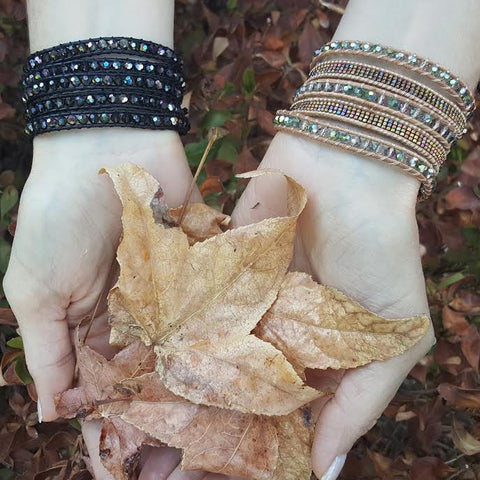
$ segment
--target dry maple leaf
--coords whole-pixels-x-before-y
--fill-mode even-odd
[[[128,346],[109,361],[87,346],[76,341],[76,350],[78,361],[79,377],[83,385],[63,393],[57,399],[57,410],[70,417],[77,411],[87,420],[101,417],[103,422],[99,450],[100,457],[104,465],[117,480],[129,479],[136,469],[142,445],[157,445],[163,444],[183,449],[182,466],[187,469],[204,469],[213,472],[245,477],[253,480],[302,479],[308,480],[310,475],[292,477],[275,475],[285,465],[308,464],[311,445],[305,450],[305,439],[310,437],[311,424],[298,422],[299,429],[291,430],[291,418],[310,418],[307,408],[286,417],[268,417],[194,404],[170,392],[163,384],[158,374],[143,372],[153,370],[152,351],[139,342]],[[290,452],[290,457],[284,454],[284,460],[279,463],[279,449]]]
[[[288,177],[289,191],[288,216],[268,219],[255,224],[231,230],[190,245],[187,236],[180,227],[167,228],[156,221],[152,213],[151,202],[159,188],[155,179],[139,167],[128,164],[107,169],[123,205],[123,238],[116,255],[121,268],[119,280],[110,293],[109,304],[113,316],[111,341],[125,345],[137,336],[147,345],[154,345],[159,360],[157,370],[166,386],[173,392],[195,403],[234,409],[244,412],[271,415],[285,415],[322,394],[305,385],[292,366],[274,346],[251,335],[252,330],[275,300],[292,257],[296,221],[306,202],[305,190]]]
[[[372,313],[336,289],[318,284],[306,273],[292,272],[287,274],[274,304],[266,313],[254,332],[258,337],[275,345],[290,361],[301,369],[307,368],[324,369],[330,368],[337,369],[355,368],[375,360],[384,360],[403,353],[420,340],[428,330],[431,320],[426,316],[419,316],[397,320],[388,320]]]
[[[93,418],[98,418],[108,415],[108,412],[117,408],[117,402],[124,396],[128,397],[131,392],[124,393],[116,387],[123,380],[141,375],[154,370],[155,362],[154,352],[139,341],[134,342],[114,356],[110,361],[79,341],[77,331],[75,346],[77,362],[77,367],[79,372],[78,387],[67,391],[57,396],[56,401],[57,414],[66,418],[73,418],[79,414]]]
[[[268,417],[194,404],[170,392],[163,384],[157,374],[148,374],[135,379],[137,394],[133,396],[130,402],[120,418],[166,444],[183,450],[182,467],[186,469],[204,469],[212,472],[235,475],[255,480],[270,480],[277,465],[278,451],[277,424],[280,420],[273,417]]]

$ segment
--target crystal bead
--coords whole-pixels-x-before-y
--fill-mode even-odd
[[[179,119],[176,117],[170,117],[170,121],[172,125],[176,126],[178,123]]]
[[[142,71],[144,67],[144,65],[142,63],[138,62],[135,63],[135,67],[138,71]]]
[[[155,82],[154,79],[150,78],[148,78],[147,77],[146,82],[147,87],[152,88],[155,86]]]
[[[81,82],[79,78],[80,77],[74,76],[70,78],[70,83],[75,86],[81,85],[80,84]]]
[[[72,125],[76,124],[77,119],[75,115],[68,115],[66,121],[67,119],[67,124],[68,122],[71,126]]]
[[[82,114],[77,114],[76,116],[79,123],[82,124],[86,124],[87,122],[87,116]]]
[[[104,39],[100,39],[98,42],[98,46],[103,49],[106,49],[108,47],[108,43]]]
[[[124,79],[123,83],[126,85],[133,85],[134,82],[132,77],[130,76],[126,76]]]
[[[128,41],[125,39],[121,39],[119,42],[119,46],[122,48],[127,49],[128,47]]]
[[[113,61],[112,64],[111,64],[113,68],[117,70],[121,67],[121,63],[117,61]]]
[[[90,42],[87,42],[86,47],[87,45],[88,50],[93,51],[97,50],[95,45],[92,41],[88,41]]]
[[[100,121],[103,123],[108,123],[110,119],[109,115],[105,113],[102,113],[100,116]]]
[[[416,167],[416,166],[418,163],[418,158],[414,157],[413,157],[408,161],[410,162],[408,162],[411,167]]]
[[[110,62],[108,61],[103,61],[101,65],[102,65],[103,68],[109,68],[110,66]]]
[[[153,116],[152,119],[154,125],[159,126],[161,125],[161,121],[160,117],[157,116]]]
[[[140,116],[138,114],[134,114],[132,115],[132,119],[135,123],[139,123],[140,121]]]
[[[396,159],[397,161],[402,162],[404,161],[404,156],[403,152],[399,151],[397,151],[396,155]]]
[[[145,67],[146,71],[151,72],[153,72],[155,70],[155,66],[150,64]]]
[[[156,80],[155,83],[155,85],[157,89],[161,89],[163,88],[163,84],[160,80]]]
[[[66,118],[62,116],[57,118],[57,123],[59,126],[64,126],[66,123]]]
[[[349,43],[347,41],[343,41],[341,42],[341,46],[343,49],[347,49],[349,47]]]
[[[420,113],[420,109],[413,107],[415,108],[410,109],[410,116],[412,116],[412,118],[416,118],[419,114]]]
[[[368,139],[362,138],[361,140],[360,147],[365,150],[369,150],[368,149],[370,145],[370,140]]]
[[[95,102],[95,100],[93,96],[92,95],[88,95],[86,98],[86,102],[90,104],[94,104]]]
[[[417,167],[416,167],[419,172],[423,173],[427,168],[427,166],[423,164],[418,164]]]
[[[107,101],[107,97],[104,95],[96,95],[96,99],[97,103],[102,104],[106,102]]]
[[[138,103],[139,99],[140,98],[136,95],[131,95],[130,97],[130,101],[133,105],[134,104]]]
[[[125,63],[125,67],[127,70],[131,70],[133,67],[133,63],[131,62],[127,62]]]
[[[86,85],[90,84],[90,77],[86,75],[83,75],[81,78],[82,84]]]
[[[130,41],[129,46],[130,44],[131,49],[134,49],[132,50],[136,49],[137,45],[138,44],[134,41]]]
[[[367,52],[369,51],[371,47],[370,44],[366,43],[365,43],[363,44],[362,44],[361,48],[362,50]]]
[[[76,106],[83,106],[85,102],[85,98],[81,96],[78,96],[74,99]]]
[[[350,143],[351,145],[356,147],[357,146],[360,144],[360,138],[356,135],[351,135],[350,139]]]
[[[111,104],[112,103],[116,103],[117,97],[116,98],[114,94],[110,94],[109,93],[108,98]]]
[[[399,107],[400,102],[397,99],[393,98],[389,98],[387,103],[389,107],[394,109],[398,109]]]
[[[148,50],[148,45],[144,43],[143,42],[140,46],[140,51],[145,52],[149,51]]]
[[[395,58],[398,60],[403,60],[405,58],[405,54],[402,52],[398,52],[395,54]]]
[[[311,125],[310,129],[312,133],[316,134],[318,132],[319,128],[319,126],[315,124],[314,124],[312,125]]]
[[[119,101],[122,103],[127,103],[128,101],[129,100],[127,95],[121,94],[119,97]]]
[[[418,61],[417,57],[414,55],[409,55],[408,58],[408,63],[412,64],[416,64]]]
[[[111,85],[113,82],[113,80],[111,76],[107,75],[103,77],[103,83],[106,85]]]
[[[427,124],[427,125],[431,123],[432,119],[432,116],[429,114],[427,113],[423,115],[423,122]]]
[[[97,84],[97,85],[102,84],[102,78],[98,76],[95,76],[92,81],[92,83]]]

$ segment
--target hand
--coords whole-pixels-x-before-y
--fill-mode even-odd
[[[71,386],[75,364],[70,334],[79,321],[88,316],[96,314],[87,342],[101,353],[108,356],[114,352],[108,344],[108,329],[105,297],[115,278],[113,262],[121,230],[121,206],[108,176],[97,174],[102,167],[131,161],[144,167],[160,181],[170,206],[181,205],[191,181],[191,175],[179,137],[176,133],[115,128],[52,133],[35,138],[33,168],[22,194],[19,216],[10,263],[4,282],[6,295],[18,320],[24,344],[27,363],[37,389],[39,400],[39,416],[48,421],[57,418],[53,397]],[[105,478],[103,474],[97,469],[97,478]],[[94,458],[95,447],[90,450]],[[91,437],[87,427],[86,436]],[[99,464],[98,457],[93,463]]]
[[[279,170],[295,179],[306,188],[309,200],[306,209],[300,218],[293,269],[307,271],[322,283],[335,287],[353,298],[370,310],[391,319],[428,313],[415,215],[416,198],[419,184],[415,179],[389,165],[281,132],[274,139],[260,167]],[[334,396],[321,410],[316,429],[312,460],[315,473],[320,479],[331,480],[338,476],[346,455],[356,440],[373,426],[410,370],[427,352],[435,341],[432,328],[423,339],[405,354],[383,362],[377,362],[348,372],[341,380]],[[274,175],[251,180],[233,215],[233,224],[237,226],[254,222],[270,216],[282,215],[285,202],[285,182]]]

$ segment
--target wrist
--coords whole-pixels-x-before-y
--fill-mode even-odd
[[[321,204],[325,208],[337,208],[343,204],[346,208],[363,206],[364,209],[390,211],[404,210],[409,217],[414,212],[420,182],[397,167],[360,155],[287,133],[279,132],[274,138],[262,164],[262,168],[277,168],[292,176],[305,186],[310,197]]]

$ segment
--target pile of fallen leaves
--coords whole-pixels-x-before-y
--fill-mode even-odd
[[[480,400],[479,361],[480,351],[480,116],[478,112],[470,122],[468,135],[451,151],[448,163],[441,169],[437,190],[429,200],[418,205],[418,218],[429,301],[438,343],[413,370],[375,427],[359,440],[348,456],[341,478],[348,479],[477,480],[480,476],[480,424],[479,420]],[[327,7],[309,0],[178,0],[176,4],[176,43],[186,61],[189,90],[188,97],[193,127],[185,142],[190,165],[195,170],[208,142],[207,131],[212,127],[221,127],[226,134],[215,143],[199,183],[205,202],[229,215],[245,183],[234,174],[255,169],[272,136],[271,120],[274,110],[288,106],[294,91],[305,77],[312,49],[330,38],[340,17],[339,2]],[[88,460],[77,420],[37,425],[34,388],[25,365],[22,343],[15,331],[16,321],[8,310],[0,310],[0,344],[1,366],[6,386],[0,389],[0,479],[20,478],[31,479],[89,479]],[[0,0],[0,173],[0,276],[5,271],[15,226],[18,195],[23,185],[31,152],[31,141],[22,135],[20,89],[18,85],[21,65],[27,50],[23,2],[19,0]],[[132,391],[119,389],[114,393],[131,399]],[[0,288],[0,307],[8,307]]]

